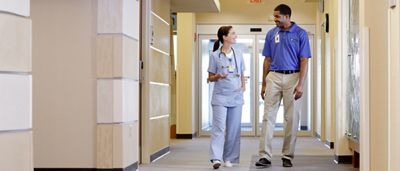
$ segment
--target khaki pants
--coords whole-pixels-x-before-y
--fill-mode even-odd
[[[299,73],[289,74],[284,74],[273,72],[269,72],[266,78],[266,88],[264,106],[264,114],[262,124],[262,130],[260,138],[259,153],[260,157],[270,160],[272,159],[272,142],[277,113],[278,113],[279,105],[283,97],[284,111],[284,139],[282,151],[282,158],[285,158],[291,160],[294,158],[294,154],[298,128],[299,124],[300,108],[299,100],[295,101],[294,98],[294,90],[298,82],[299,78]]]

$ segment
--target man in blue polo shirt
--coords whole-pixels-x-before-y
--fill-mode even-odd
[[[282,157],[283,167],[292,167],[292,160],[294,157],[295,146],[299,122],[300,112],[299,107],[300,105],[298,99],[302,97],[303,90],[303,86],[307,71],[308,60],[311,56],[308,35],[306,31],[301,28],[295,23],[290,20],[291,14],[291,10],[289,6],[282,4],[274,8],[274,20],[277,26],[268,32],[266,36],[263,52],[263,56],[265,56],[263,67],[263,76],[261,96],[264,100],[265,106],[260,139],[259,153],[260,159],[256,162],[255,166],[267,166],[271,165],[272,153],[272,140],[276,117],[281,100],[283,99],[284,109],[284,139],[282,151]]]

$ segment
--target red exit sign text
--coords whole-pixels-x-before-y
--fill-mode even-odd
[[[261,4],[262,2],[262,0],[249,0],[251,4]]]

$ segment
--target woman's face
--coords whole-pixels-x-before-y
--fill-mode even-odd
[[[236,43],[236,40],[237,36],[233,28],[231,28],[227,36],[223,36],[224,40],[224,44],[225,42],[228,43],[232,44]]]

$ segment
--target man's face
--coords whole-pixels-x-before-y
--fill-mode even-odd
[[[279,27],[283,28],[286,23],[290,22],[289,17],[288,15],[283,15],[279,13],[281,12],[277,11],[274,11],[274,21],[278,27]]]

